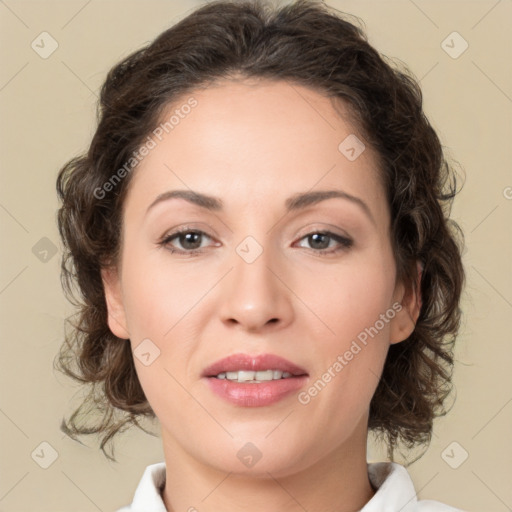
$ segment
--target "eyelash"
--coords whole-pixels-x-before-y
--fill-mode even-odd
[[[182,250],[171,247],[170,242],[181,235],[192,233],[206,236],[206,237],[212,239],[206,233],[200,230],[192,229],[185,227],[165,236],[157,245],[164,247],[172,253],[183,254],[189,256],[193,256],[198,255],[204,252],[204,249]],[[339,245],[339,247],[334,249],[322,249],[318,250],[311,248],[311,250],[322,255],[334,254],[351,248],[353,244],[353,240],[349,238],[327,231],[313,231],[301,237],[300,241],[315,234],[320,234],[326,236],[336,241]]]

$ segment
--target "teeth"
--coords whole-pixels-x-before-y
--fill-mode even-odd
[[[222,372],[217,375],[216,378],[221,379],[225,379],[233,381],[241,382],[254,383],[274,380],[278,380],[282,378],[289,378],[293,375],[289,372],[281,372],[283,371],[268,369],[270,370],[254,371],[241,370],[239,371]]]

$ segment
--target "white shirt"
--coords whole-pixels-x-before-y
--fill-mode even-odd
[[[377,491],[367,504],[359,512],[465,512],[433,500],[417,500],[416,493],[411,479],[405,467],[396,463],[388,462],[379,462],[375,463],[367,463],[370,482]],[[161,495],[165,482],[165,462],[160,462],[147,467],[137,488],[131,505],[121,508],[116,512],[167,512]]]

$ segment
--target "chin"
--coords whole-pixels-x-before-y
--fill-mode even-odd
[[[304,447],[292,446],[286,446],[279,440],[271,440],[262,438],[260,442],[253,436],[253,441],[234,441],[234,446],[226,447],[226,450],[211,452],[209,460],[203,461],[221,472],[231,473],[242,476],[249,476],[259,478],[268,478],[270,474],[275,477],[283,477],[301,470],[309,465],[304,459]],[[204,459],[204,453],[200,457]]]

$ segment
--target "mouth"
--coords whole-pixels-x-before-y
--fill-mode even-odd
[[[214,363],[205,369],[202,374],[202,377],[223,380],[240,383],[251,383],[256,384],[285,379],[308,376],[306,370],[295,364],[279,356],[271,354],[249,355],[240,353],[229,356]]]
[[[309,380],[309,375],[305,369],[283,358],[273,354],[249,355],[239,353],[220,360],[205,369],[202,376],[209,389],[217,396],[232,405],[244,408],[272,406],[304,388]]]

